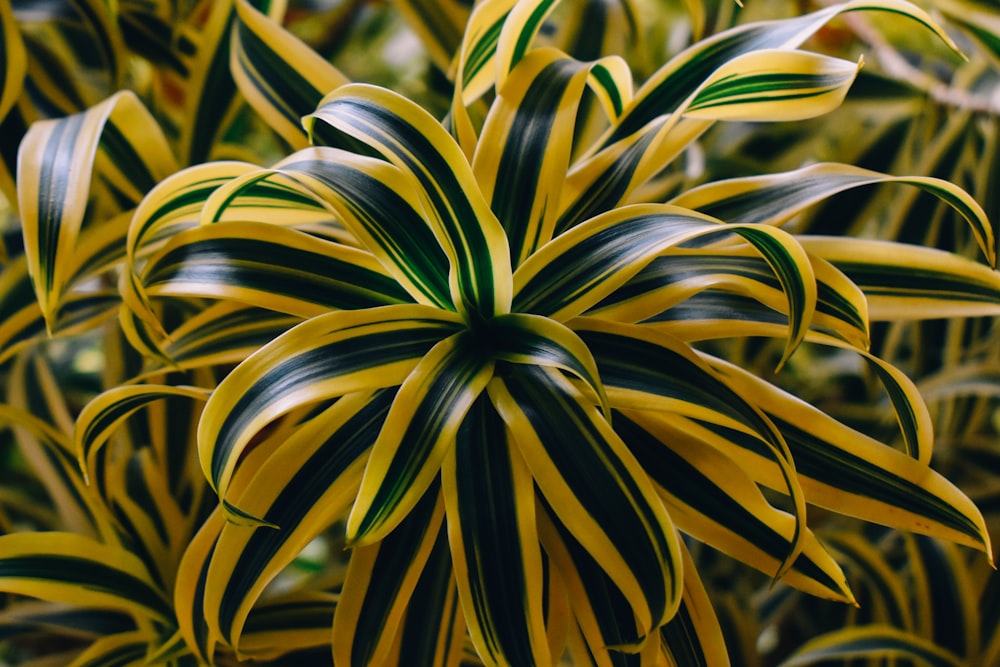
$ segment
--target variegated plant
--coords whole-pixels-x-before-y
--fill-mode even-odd
[[[234,4],[230,68],[244,98],[295,152],[269,167],[241,161],[212,162],[177,171],[169,142],[134,94],[122,92],[81,114],[34,125],[21,143],[16,181],[25,251],[35,302],[5,337],[5,356],[20,355],[39,327],[66,332],[65,318],[93,299],[121,305],[119,327],[145,364],[138,370],[120,360],[113,385],[79,412],[68,444],[68,412],[51,396],[12,412],[9,421],[51,441],[69,497],[57,506],[96,508],[82,538],[68,516],[53,520],[61,532],[0,536],[0,589],[52,601],[124,612],[125,622],[77,654],[78,664],[103,664],[122,654],[124,664],[293,660],[282,651],[315,648],[338,665],[429,664],[729,664],[722,631],[685,540],[706,544],[810,595],[853,602],[846,575],[806,520],[807,504],[991,552],[983,517],[967,497],[928,466],[934,444],[929,414],[911,379],[867,349],[871,311],[889,319],[931,313],[992,315],[1000,310],[1000,278],[987,266],[948,252],[887,241],[794,235],[782,227],[800,212],[838,192],[881,183],[902,183],[942,201],[965,221],[990,265],[997,258],[995,233],[980,206],[960,187],[936,178],[891,176],[838,163],[711,183],[677,193],[682,155],[717,121],[798,120],[823,114],[841,103],[861,64],[801,50],[800,45],[835,17],[865,10],[887,12],[952,42],[921,9],[899,0],[851,1],[796,18],[743,25],[698,42],[635,86],[627,62],[604,50],[579,60],[537,36],[555,0],[489,0],[477,4],[456,41],[462,3],[445,3],[444,23],[420,22],[434,60],[453,69],[454,99],[444,120],[386,88],[353,83],[244,0]],[[899,447],[873,439],[710,350],[714,341],[748,336],[781,339],[783,364],[804,344],[855,353],[880,379],[898,418]],[[350,554],[345,571],[333,557],[323,577],[293,578],[287,568],[333,528],[340,530]],[[176,423],[153,411],[148,429],[112,437],[140,407],[206,400],[203,409]],[[21,607],[5,623],[35,628],[56,613]],[[565,45],[594,24],[582,22],[554,42]],[[411,16],[430,17],[427,2],[404,2]],[[197,500],[207,484],[219,501],[208,508]]]

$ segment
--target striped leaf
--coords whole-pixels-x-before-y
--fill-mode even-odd
[[[604,139],[602,146],[607,146],[632,134],[659,116],[673,112],[720,66],[742,55],[762,50],[795,49],[838,15],[856,11],[884,11],[912,20],[930,31],[952,48],[957,49],[950,38],[927,13],[914,5],[902,0],[851,0],[800,16],[781,20],[754,22],[738,26],[698,42],[673,58],[645,82],[636,92],[634,99]]]
[[[981,645],[979,604],[982,591],[975,584],[964,556],[955,545],[938,541],[927,537],[904,534],[908,558],[908,565],[915,584],[910,586],[911,599],[915,600],[918,635],[932,639],[940,647],[948,650],[968,662],[973,662]]]
[[[0,616],[0,634],[6,639],[46,630],[62,635],[78,637],[96,638],[124,633],[135,628],[135,621],[128,613],[112,610],[82,609],[73,606],[47,602],[26,600],[6,605]]]
[[[480,657],[489,665],[551,665],[543,612],[544,596],[542,558],[536,529],[534,487],[530,473],[516,446],[508,440],[504,423],[484,395],[473,405],[444,460],[441,473],[442,489],[447,513],[448,533],[458,590],[472,639]]]
[[[887,183],[899,183],[914,186],[937,197],[952,207],[968,222],[981,249],[992,266],[996,264],[996,243],[992,226],[981,206],[965,191],[951,183],[937,178],[892,176],[848,165],[823,163],[780,174],[718,181],[688,190],[669,203],[694,209],[731,223],[756,223],[778,225],[783,224],[808,207],[833,195],[858,187]]]
[[[221,382],[206,406],[200,423],[198,437],[201,463],[206,476],[222,497],[242,453],[257,433],[273,420],[297,407],[359,391],[400,385],[434,345],[454,332],[458,325],[456,316],[426,306],[406,305],[358,311],[333,312],[308,320],[285,333],[250,357]]]
[[[824,542],[832,549],[858,586],[866,589],[865,608],[873,618],[899,629],[922,634],[915,623],[923,621],[914,611],[910,591],[913,585],[904,580],[890,564],[883,549],[862,535],[837,531],[823,535]]]
[[[205,617],[204,599],[207,570],[216,546],[218,536],[226,521],[222,508],[218,507],[205,520],[186,548],[178,566],[172,601],[178,629],[188,648],[195,657],[202,662],[208,662],[208,657],[213,655],[219,640],[218,634],[210,634]]]
[[[557,368],[575,375],[585,383],[588,389],[593,391],[595,402],[607,411],[607,399],[593,355],[581,338],[571,329],[551,319],[529,314],[512,313],[493,319],[486,330],[492,353],[497,360],[518,364],[525,364]]]
[[[301,118],[312,112],[327,93],[348,82],[347,77],[314,51],[280,26],[277,22],[258,11],[246,0],[237,0],[230,63],[232,74],[238,88],[261,117],[291,146],[297,150],[308,146],[307,136],[301,124]]]
[[[806,643],[787,659],[780,663],[780,667],[797,667],[816,664],[833,659],[862,658],[915,659],[932,667],[958,667],[964,663],[957,656],[936,646],[930,640],[888,626],[875,625],[841,629],[821,636]]]
[[[626,447],[599,412],[556,371],[532,367],[518,367],[506,377],[498,377],[490,384],[489,395],[510,431],[538,487],[558,519],[591,556],[619,590],[634,613],[639,635],[644,636],[670,619],[680,602],[682,583],[679,548],[674,528],[646,475]]]
[[[841,104],[861,64],[795,50],[765,49],[744,54],[730,60],[716,70],[677,111],[684,116],[697,119],[741,121],[786,121],[810,118],[826,113]]]
[[[239,363],[255,351],[300,322],[300,318],[231,302],[222,302],[204,310],[189,319],[171,333],[169,341],[148,356],[154,357],[147,363],[157,370],[156,355],[162,354],[169,363],[170,367],[182,370],[219,365]]]
[[[335,663],[345,665],[378,665],[385,664],[418,580],[442,531],[444,507],[438,485],[434,484],[395,531],[379,542],[354,548],[333,626],[333,646]]]
[[[540,500],[538,516],[539,536],[552,565],[565,585],[569,606],[568,650],[574,658],[574,664],[601,666],[640,664],[636,650],[641,643],[651,644],[651,637],[642,637],[626,595],[611,577],[558,519],[545,501]]]
[[[330,632],[338,598],[335,594],[318,591],[304,591],[274,597],[260,604],[249,615],[240,643],[240,649],[249,655],[283,654],[295,650],[312,647],[327,647],[330,641]]]
[[[491,0],[477,3],[470,16],[466,25],[460,49],[457,56],[457,70],[455,74],[456,92],[456,100],[452,107],[463,107],[468,106],[496,85],[497,77],[495,60],[500,36],[510,12],[518,4],[518,0]]]
[[[511,268],[509,250],[504,232],[479,189],[467,160],[456,142],[435,119],[414,103],[388,90],[351,83],[333,92],[307,120],[307,127],[314,136],[320,122],[362,143],[415,179],[420,185],[419,197],[428,204],[426,212],[451,261],[451,283],[452,301],[459,311],[486,318],[509,311],[511,299]]]
[[[71,446],[65,434],[46,421],[27,412],[25,408],[7,404],[0,404],[0,423],[6,428],[11,428],[21,455],[38,480],[53,503],[61,527],[84,536],[100,536],[113,544],[115,538],[111,522],[93,493],[88,489],[78,473],[78,466],[74,463]],[[15,378],[23,377],[37,383],[37,379],[22,368],[15,368]],[[12,400],[19,403],[16,385],[12,393]]]
[[[0,589],[41,599],[88,607],[103,607],[130,612],[140,618],[165,621],[173,615],[162,591],[155,586],[144,566],[135,556],[121,548],[107,545],[79,534],[62,532],[18,533],[0,536]]]
[[[594,353],[612,407],[633,411],[639,410],[677,414],[706,423],[717,424],[722,430],[753,434],[767,444],[769,462],[781,469],[782,489],[792,498],[793,524],[784,526],[786,531],[790,528],[788,548],[774,574],[780,576],[794,564],[803,545],[804,531],[805,503],[788,446],[781,433],[745,396],[754,396],[740,390],[710,369],[683,343],[640,327],[594,321],[577,321],[577,331]],[[660,466],[660,456],[669,456],[665,451],[651,456],[646,448],[643,460],[647,465]],[[842,590],[835,577],[826,577],[825,586]],[[642,441],[635,444],[642,452]],[[654,476],[653,481],[663,482]]]
[[[718,327],[723,336],[732,336],[744,326],[752,328],[761,323],[773,323],[776,329],[787,331],[787,318],[782,314],[787,308],[787,300],[773,271],[764,259],[751,249],[737,248],[712,248],[701,250],[686,249],[674,251],[656,258],[624,285],[585,313],[589,316],[622,322],[671,322],[673,326],[703,330]],[[842,273],[825,260],[809,256],[817,284],[817,301],[811,329],[835,336],[860,349],[867,349],[869,340],[867,302],[861,290]]]
[[[893,242],[836,237],[804,236],[799,239],[809,252],[825,259],[842,271],[865,293],[869,306],[869,313],[872,320],[917,319],[972,316],[996,314],[1000,285],[1000,276],[988,267],[955,254],[934,249]]]
[[[394,6],[407,20],[408,24],[419,37],[434,65],[443,72],[448,72],[462,43],[466,25],[469,20],[471,4],[465,0],[395,0]]]
[[[206,7],[208,14],[197,35],[195,50],[189,62],[189,70],[183,82],[184,95],[181,104],[181,119],[177,143],[180,162],[188,166],[209,160],[211,149],[220,143],[227,125],[231,122],[239,100],[231,66],[232,28],[236,21],[236,0],[223,0]],[[282,0],[263,0],[255,4],[271,19],[280,21],[286,3]]]
[[[554,236],[560,198],[573,147],[574,134],[564,130],[575,123],[586,85],[590,84],[608,106],[609,115],[620,112],[631,85],[631,76],[623,60],[611,58],[588,64],[569,59],[556,49],[535,49],[519,64],[491,108],[482,132],[473,162],[473,168],[484,195],[503,226],[509,241],[515,268]]]
[[[210,390],[186,386],[138,384],[140,385],[123,385],[106,391],[89,402],[80,413],[76,421],[74,437],[74,445],[82,470],[88,479],[96,476],[97,455],[116,429],[133,414],[151,403],[173,396],[205,401],[211,394]]]
[[[405,664],[409,662],[416,664],[439,665],[443,667],[457,667],[463,663],[462,646],[467,643],[466,621],[459,598],[451,559],[446,531],[442,529],[414,590],[388,664]]]
[[[412,300],[385,271],[375,258],[367,252],[339,244],[320,240],[303,232],[260,222],[222,222],[211,225],[205,225],[176,234],[144,267],[141,279],[144,291],[151,297],[203,297],[232,300],[304,317],[322,314],[332,309],[371,308],[389,304],[403,304]]]
[[[133,93],[123,91],[85,112],[62,119],[36,123],[21,142],[17,175],[18,191],[28,268],[47,327],[51,330],[67,289],[78,239],[85,224],[95,162],[99,151],[108,157],[100,163],[113,165],[109,173],[102,172],[102,176],[111,179],[122,193],[134,197],[136,201],[158,181],[177,169],[163,135],[155,122]]]
[[[463,331],[437,342],[416,365],[402,384],[367,464],[361,487],[347,523],[348,542],[359,545],[370,544],[387,535],[414,506],[437,476],[442,462],[451,448],[470,408],[493,376],[494,360],[482,352],[482,344],[475,332]]]
[[[895,412],[902,436],[902,448],[910,456],[924,464],[930,463],[934,439],[931,418],[924,400],[913,381],[898,368],[876,356],[836,338],[812,331],[806,338],[811,342],[846,350],[859,354],[881,383]],[[676,327],[674,322],[665,319],[646,326],[674,335],[688,342],[730,337],[735,332],[719,327],[690,327],[681,322]],[[766,322],[752,322],[742,320],[740,332],[745,335],[770,336],[780,336],[785,329]]]
[[[850,516],[971,546],[990,554],[990,541],[980,512],[966,496],[947,480],[916,459],[853,430],[805,403],[755,377],[730,365],[715,360],[712,365],[724,375],[728,384],[741,393],[753,395],[756,403],[783,434],[794,457],[797,473],[809,502]],[[752,453],[759,445],[752,440],[742,439],[741,448],[733,448],[728,454],[742,466],[754,469],[762,483],[771,488],[782,486],[775,466]]]
[[[205,575],[204,614],[212,633],[222,636],[235,645],[241,643],[254,609],[266,587],[315,538],[345,516],[357,493],[366,458],[384,420],[394,393],[387,391],[379,393],[361,392],[346,396],[299,427],[274,451],[257,460],[247,459],[232,488],[233,503],[249,514],[259,516],[274,528],[258,528],[227,523],[219,531],[218,544]]]
[[[720,624],[710,599],[689,551],[682,543],[684,586],[682,602],[677,614],[661,631],[663,652],[668,658],[668,664],[696,667],[729,667],[731,663]]]
[[[679,530],[716,549],[773,577],[778,575],[789,554],[793,552],[797,526],[793,516],[777,509],[767,502],[756,483],[752,471],[744,470],[708,443],[698,438],[699,426],[693,421],[643,413],[616,413],[614,417],[615,427],[652,480]],[[851,602],[853,597],[844,574],[813,533],[806,528],[802,538],[802,551],[780,578],[783,582],[817,596]]]
[[[275,165],[274,169],[293,178],[303,189],[337,212],[339,219],[349,228],[360,243],[377,257],[382,265],[417,302],[453,310],[448,282],[448,260],[432,227],[427,224],[422,202],[416,194],[417,183],[409,183],[414,187],[400,187],[408,179],[401,170],[383,161],[358,155],[337,149],[319,147],[298,152]],[[275,197],[273,204],[287,209],[290,205]]]
[[[139,630],[131,632],[122,633],[101,638],[96,641],[81,653],[70,663],[70,667],[116,667],[122,665],[137,664],[144,661],[149,650],[150,636],[149,630]]]
[[[31,103],[47,117],[56,117],[73,114],[96,104],[103,98],[125,86],[127,56],[115,16],[101,0],[77,0],[71,3],[52,5],[30,5],[35,11],[25,11],[24,3],[13,3],[29,55],[28,75],[31,80]],[[82,76],[69,76],[68,72],[80,72]]]

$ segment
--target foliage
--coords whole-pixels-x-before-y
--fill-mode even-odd
[[[952,342],[938,358],[925,353],[926,332],[946,327],[950,341],[988,340],[1000,302],[996,236],[978,197],[991,206],[974,147],[989,145],[994,119],[952,121],[922,110],[948,104],[956,88],[885,86],[841,107],[862,63],[817,42],[832,25],[888,15],[953,51],[958,48],[928,13],[901,0],[855,1],[714,30],[735,12],[690,2],[692,43],[655,68],[642,48],[641,11],[630,2],[589,2],[559,9],[552,0],[399,1],[433,64],[426,106],[446,87],[441,116],[388,88],[355,82],[280,25],[284,3],[75,2],[41,22],[21,3],[0,2],[5,47],[0,101],[6,170],[0,174],[17,226],[0,279],[0,356],[8,366],[3,421],[11,430],[18,481],[0,497],[0,588],[10,595],[0,621],[12,652],[72,664],[328,663],[346,664],[740,664],[739,589],[777,580],[756,621],[806,643],[788,665],[830,656],[971,656],[995,655],[989,624],[950,646],[934,612],[931,570],[960,578],[968,556],[934,538],[991,553],[987,523],[969,496],[933,469],[932,414],[912,374],[940,407],[989,373],[993,345]],[[894,423],[808,386],[829,358],[856,360],[866,397],[884,396]],[[105,357],[99,388],[77,401],[57,363],[58,344],[94,351]],[[821,119],[841,111],[883,123],[839,163],[809,137],[835,142],[841,128]],[[956,608],[964,619],[997,587],[966,576]],[[989,21],[955,3],[941,6],[990,48]],[[761,121],[805,121],[791,141],[775,141]],[[896,162],[873,165],[885,141],[906,136]],[[949,403],[984,419],[993,393],[986,388],[973,405]],[[755,164],[754,141],[781,144],[785,152]],[[738,570],[730,593],[716,585],[735,560],[761,574]],[[787,609],[816,608],[801,636]],[[943,137],[926,163],[916,146],[926,136]],[[77,60],[93,73],[64,81]],[[331,24],[362,10],[348,2]],[[895,529],[858,528],[846,516]],[[881,115],[888,94],[898,114]]]

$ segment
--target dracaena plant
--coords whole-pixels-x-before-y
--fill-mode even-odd
[[[0,588],[48,600],[123,609],[137,628],[97,643],[86,657],[107,656],[123,641],[144,659],[171,662],[281,659],[282,649],[314,646],[316,627],[286,627],[308,602],[312,622],[333,608],[323,642],[336,664],[555,664],[565,655],[576,664],[729,664],[721,629],[682,534],[815,596],[854,601],[843,571],[808,525],[806,504],[983,549],[991,548],[982,517],[970,500],[929,467],[933,438],[927,408],[909,378],[867,350],[869,308],[990,314],[1000,305],[1000,281],[988,266],[934,249],[853,238],[797,237],[782,227],[801,210],[838,192],[879,183],[902,183],[940,199],[965,220],[990,264],[997,255],[992,227],[973,197],[943,179],[893,176],[839,164],[818,164],[792,173],[713,182],[673,196],[678,157],[718,120],[802,120],[840,104],[860,64],[798,49],[809,36],[838,15],[864,10],[889,11],[951,43],[924,12],[903,1],[851,2],[797,18],[744,25],[694,44],[635,87],[628,65],[613,54],[579,60],[535,39],[554,1],[479,2],[456,47],[453,102],[444,120],[386,88],[352,83],[244,1],[235,6],[230,68],[245,98],[295,152],[269,167],[234,161],[206,163],[176,173],[156,125],[134,96],[122,92],[83,114],[35,125],[22,142],[17,180],[27,266],[37,302],[34,321],[54,330],[67,306],[94,295],[93,275],[117,278],[121,331],[145,361],[131,380],[100,395],[77,416],[73,441],[83,494],[110,484],[103,471],[137,452],[170,471],[167,460],[197,462],[218,504],[204,513],[185,500],[179,557],[153,565],[151,544],[170,502],[144,509],[143,485],[124,485],[113,528],[82,541],[67,528],[33,544],[30,532],[0,537]],[[899,446],[879,442],[708,350],[710,341],[749,335],[782,339],[784,363],[804,344],[855,352],[880,377],[899,422]],[[195,431],[153,447],[108,441],[115,427],[136,409],[170,397],[205,400]],[[332,527],[342,529],[350,563],[311,585],[336,597],[282,599],[288,565]],[[93,172],[98,186],[141,195],[135,210],[104,216],[88,195]],[[133,584],[156,592],[142,609],[124,603]],[[152,498],[199,488],[187,475]],[[905,270],[912,274],[908,291],[884,296]],[[115,582],[92,595],[95,571]],[[114,563],[112,548],[137,554]]]

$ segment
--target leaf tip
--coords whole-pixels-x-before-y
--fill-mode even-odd
[[[237,507],[226,500],[221,500],[222,508],[227,520],[231,523],[237,525],[253,527],[264,527],[279,530],[281,529],[277,524],[255,516]]]

